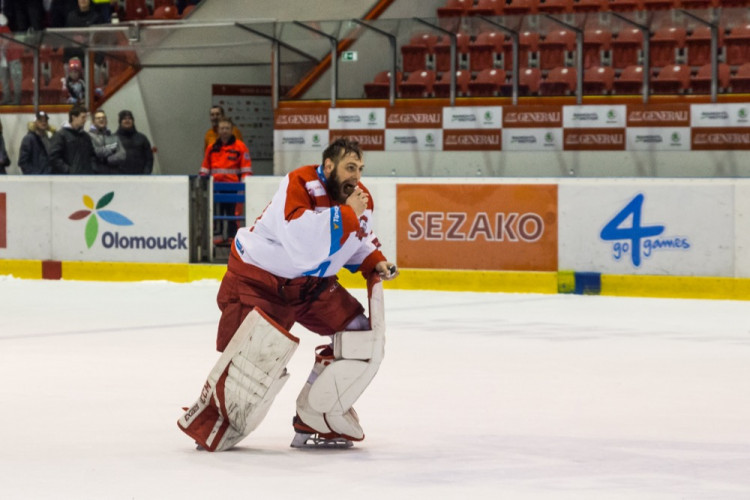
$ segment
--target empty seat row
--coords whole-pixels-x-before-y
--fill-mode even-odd
[[[692,66],[701,66],[711,61],[711,33],[709,27],[701,26],[688,32],[682,27],[669,27],[656,30],[650,39],[650,64],[658,67],[682,63]],[[614,33],[600,28],[585,30],[583,38],[583,56],[584,68],[602,65],[610,65],[619,69],[642,63],[643,41],[643,32],[636,28],[626,28]],[[538,32],[526,31],[519,33],[519,67],[535,66],[545,70],[560,66],[572,65],[576,47],[576,34],[570,30],[561,29],[549,31],[543,39]],[[480,32],[473,41],[466,33],[457,33],[457,68],[469,69],[474,72],[489,68],[512,69],[511,55],[513,47],[509,37],[498,31]],[[439,38],[436,34],[423,33],[413,36],[409,43],[401,47],[403,72],[410,72],[431,69],[441,72],[450,70],[450,37]],[[719,31],[719,49],[724,52],[724,62],[734,66],[750,61],[750,24],[735,26],[727,35]]]
[[[618,76],[613,68],[604,66],[591,67],[585,71],[582,84],[584,95],[618,94],[622,95],[641,94],[643,83],[643,66],[634,65],[626,67]],[[711,91],[711,64],[702,66],[694,73],[687,65],[672,65],[658,69],[650,80],[652,92],[658,94],[696,93],[701,95]],[[538,68],[523,68],[519,74],[519,95],[562,96],[575,94],[577,82],[577,71],[572,67],[556,67],[545,73]],[[456,73],[456,96],[461,97],[483,97],[508,96],[513,91],[509,73],[502,69],[484,69],[473,78],[469,71],[459,69]],[[405,98],[448,97],[450,92],[450,72],[444,72],[438,76],[431,70],[414,72],[403,78],[401,73],[396,73],[397,96]],[[742,64],[733,75],[730,66],[723,63],[718,66],[718,92],[750,92],[750,63]],[[375,76],[375,80],[365,85],[365,93],[368,98],[388,98],[390,72],[384,71]]]

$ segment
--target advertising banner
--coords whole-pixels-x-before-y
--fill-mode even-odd
[[[439,107],[423,107],[421,108],[413,107],[407,108],[388,108],[386,111],[386,127],[389,129],[400,128],[413,129],[417,128],[440,129],[442,126],[442,109]]]
[[[385,131],[386,145],[385,147],[386,151],[442,151],[442,129],[393,129]]]
[[[686,103],[680,103],[676,104],[631,104],[627,106],[627,127],[643,127],[647,128],[658,127],[690,127],[690,105]]]
[[[336,130],[370,130],[377,129],[381,130],[385,128],[385,108],[331,108],[329,111],[329,128]]]
[[[728,103],[724,104],[691,104],[691,126],[696,127],[750,127],[750,104],[746,103]]]
[[[657,185],[646,182],[613,182],[608,185],[601,182],[586,184],[564,184],[559,187],[560,219],[560,269],[617,274],[704,276],[732,276],[734,251],[733,188],[730,182],[699,185],[686,181]]]
[[[695,127],[691,129],[692,139],[692,149],[697,150],[750,150],[750,127],[745,128],[733,127],[717,127],[699,128]]]
[[[502,136],[502,149],[506,151],[562,151],[563,147],[563,129],[559,128],[544,129],[526,128],[513,129],[509,128],[504,128]]]
[[[572,129],[564,129],[564,150],[571,150],[594,151],[621,151],[625,149],[625,129],[593,128],[589,129],[581,128],[574,128]]]
[[[340,137],[346,137],[359,142],[361,149],[369,151],[383,151],[385,148],[385,130],[330,130],[329,143]]]
[[[125,182],[113,182],[101,177],[92,179],[78,177],[58,180],[52,185],[52,259],[65,261],[168,262],[174,263],[189,262],[189,247],[188,178],[151,177]]]
[[[498,106],[487,106],[483,107],[443,107],[443,129],[500,129],[502,125],[502,107]]]
[[[551,271],[557,270],[557,185],[511,185],[483,184],[463,185],[441,184],[398,184],[396,194],[397,225],[397,251],[399,264],[406,268]]]
[[[275,149],[281,151],[321,151],[328,145],[329,129],[314,129],[310,130],[298,129],[282,129],[274,131],[274,139]]]
[[[304,108],[277,108],[275,113],[274,122],[274,129],[296,130],[315,129],[328,129],[329,107],[306,107]]]
[[[563,106],[563,128],[625,128],[626,124],[627,113],[625,105],[578,105],[574,106]]]
[[[626,130],[627,150],[638,151],[689,151],[691,147],[691,131],[689,127],[653,127],[647,128],[633,127]]]
[[[535,105],[531,106],[508,106],[503,109],[503,128],[534,128],[538,129],[559,128],[563,127],[562,110],[562,106]]]
[[[8,175],[8,179],[0,179],[0,258],[13,259],[49,259],[51,252],[51,235],[50,204],[51,182],[42,178],[33,178]]]
[[[443,150],[448,151],[460,151],[493,150],[498,151],[502,149],[502,129],[495,130],[443,130]]]

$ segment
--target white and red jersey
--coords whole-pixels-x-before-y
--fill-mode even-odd
[[[325,277],[335,275],[344,266],[352,272],[362,271],[366,276],[373,271],[376,263],[387,260],[378,249],[380,244],[372,230],[373,220],[373,202],[371,197],[362,216],[358,218],[351,207],[339,204],[329,196],[325,186],[326,180],[321,166],[310,165],[298,168],[285,176],[270,203],[252,227],[240,229],[235,238],[233,253],[243,261],[261,268],[279,277],[291,279],[303,276]],[[369,191],[360,182],[359,187],[369,195]]]

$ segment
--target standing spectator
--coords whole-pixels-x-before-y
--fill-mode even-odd
[[[7,152],[4,139],[2,135],[3,127],[2,129],[2,124],[0,121],[0,175],[6,175],[6,169],[11,163],[10,159]]]
[[[100,109],[94,113],[93,122],[89,130],[89,134],[93,142],[95,157],[95,173],[100,174],[121,174],[120,167],[126,156],[126,152],[118,136],[113,134],[107,127],[107,117],[105,112]]]
[[[121,110],[118,116],[119,122],[119,127],[116,133],[125,150],[126,154],[125,159],[120,168],[120,172],[123,174],[135,175],[152,173],[154,160],[152,148],[150,142],[146,136],[136,130],[132,112],[128,110]]]
[[[77,0],[52,0],[49,11],[50,19],[50,26],[54,28],[66,27],[68,13],[78,8]]]
[[[68,68],[68,75],[63,78],[64,89],[67,90],[68,94],[67,103],[72,104],[85,104],[85,98],[86,86],[85,81],[82,76],[82,64],[80,58],[74,57],[69,61]]]
[[[223,107],[218,105],[215,105],[210,108],[210,114],[211,128],[206,133],[204,137],[204,152],[218,140],[218,124],[220,119],[225,118],[225,113]],[[232,133],[238,141],[243,141],[242,135],[239,129],[235,126],[233,126]]]
[[[30,29],[38,32],[44,30],[44,18],[45,14],[43,0],[4,0],[6,11],[12,31],[19,32],[25,32]]]
[[[91,6],[91,0],[77,0],[77,8],[70,11],[67,16],[65,27],[72,28],[86,28],[102,22],[97,13]],[[82,61],[85,55],[83,49],[75,47],[66,47],[64,50],[64,60],[68,61],[75,57]],[[87,44],[87,40],[78,35],[74,35],[74,40],[83,44]],[[102,58],[97,53],[96,58]],[[101,64],[98,60],[96,64]]]
[[[239,182],[247,176],[252,174],[252,168],[250,154],[246,145],[233,134],[234,126],[230,118],[223,117],[218,120],[218,139],[206,150],[200,172],[201,177],[212,176],[215,182]],[[232,203],[215,203],[215,215],[240,215],[244,209],[243,205]],[[231,240],[237,232],[237,223],[227,224],[226,237]],[[224,234],[223,226],[214,226],[214,237]]]
[[[84,129],[87,118],[88,111],[86,107],[81,105],[74,105],[69,112],[69,119],[53,138],[49,155],[53,174],[94,174],[94,150],[90,136]]]
[[[118,6],[118,0],[92,0],[93,4],[93,7],[102,23],[110,23],[112,19],[112,13],[117,10]]]
[[[21,105],[23,72],[21,59],[23,52],[23,47],[21,44],[12,42],[4,38],[0,38],[0,85],[2,88],[2,100],[0,100],[0,105],[12,104],[17,105]],[[7,24],[0,21],[0,33],[11,38],[13,34]],[[13,96],[12,101],[10,86],[11,80],[13,85]]]
[[[47,175],[52,173],[49,157],[49,152],[51,144],[48,134],[49,126],[49,118],[46,112],[40,111],[35,114],[35,120],[33,126],[22,140],[20,148],[18,164],[24,175]]]

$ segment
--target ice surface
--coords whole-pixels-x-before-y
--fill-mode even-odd
[[[298,450],[290,448],[294,402],[313,362],[313,348],[321,339],[297,326],[292,331],[303,340],[288,369],[292,375],[263,424],[234,450],[222,453],[199,452],[175,424],[182,407],[194,402],[215,359],[214,339],[218,315],[215,280],[186,284],[159,282],[128,283],[20,280],[0,276],[0,376],[4,409],[0,414],[0,499],[328,499],[334,498],[379,499],[750,499],[750,302],[620,298],[588,296],[422,292],[386,290],[387,346],[381,371],[356,406],[367,438],[350,450]],[[364,300],[364,289],[352,292]]]

